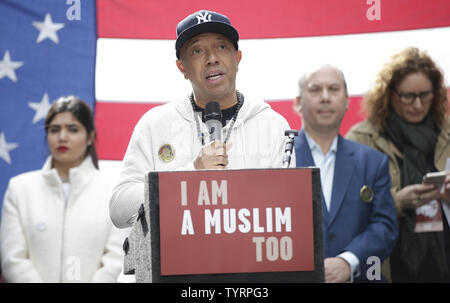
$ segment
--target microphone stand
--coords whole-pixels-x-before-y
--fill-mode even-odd
[[[290,164],[292,152],[293,151],[295,136],[298,136],[298,131],[294,130],[286,130],[284,135],[288,137],[287,143],[286,141],[285,154],[283,160],[283,168],[288,168]]]

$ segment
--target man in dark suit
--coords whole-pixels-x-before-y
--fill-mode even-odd
[[[298,167],[315,166],[320,168],[322,190],[325,281],[330,282],[344,282],[356,280],[367,281],[367,273],[375,259],[379,264],[388,257],[394,245],[398,235],[395,209],[390,190],[389,161],[385,155],[365,146],[345,139],[339,135],[339,129],[349,103],[346,83],[342,71],[330,65],[324,65],[307,73],[299,80],[299,95],[294,102],[294,109],[302,118],[303,126],[295,143],[296,161]]]

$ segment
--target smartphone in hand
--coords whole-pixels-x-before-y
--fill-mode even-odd
[[[446,171],[442,171],[438,172],[434,172],[428,173],[423,177],[423,183],[426,184],[434,184],[437,188],[441,188],[441,187],[443,184],[446,177],[447,173]]]

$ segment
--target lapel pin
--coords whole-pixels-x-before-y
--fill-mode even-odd
[[[365,185],[361,188],[360,193],[360,197],[363,202],[368,203],[372,202],[374,195],[374,193],[371,187],[366,185]]]

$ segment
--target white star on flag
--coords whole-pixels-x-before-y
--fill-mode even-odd
[[[6,76],[12,80],[13,82],[17,82],[17,78],[15,72],[15,70],[23,65],[23,62],[15,61],[11,61],[10,54],[8,50],[7,49],[1,62],[0,60],[0,79],[1,79]]]
[[[41,119],[45,119],[49,109],[50,109],[51,105],[49,102],[49,98],[47,93],[45,93],[41,101],[42,102],[30,102],[28,103],[29,107],[30,107],[36,111],[36,113],[33,119],[32,123],[34,124],[41,120]]]
[[[18,147],[18,144],[16,143],[8,143],[7,144],[6,139],[3,131],[0,135],[0,158],[1,158],[7,162],[9,164],[11,164],[11,159],[9,154],[9,150],[10,151]]]
[[[39,43],[47,38],[51,39],[55,44],[59,44],[59,39],[57,33],[58,30],[62,29],[65,25],[64,23],[53,23],[50,13],[47,13],[43,22],[32,22],[33,26],[39,30],[40,32],[36,42]]]

